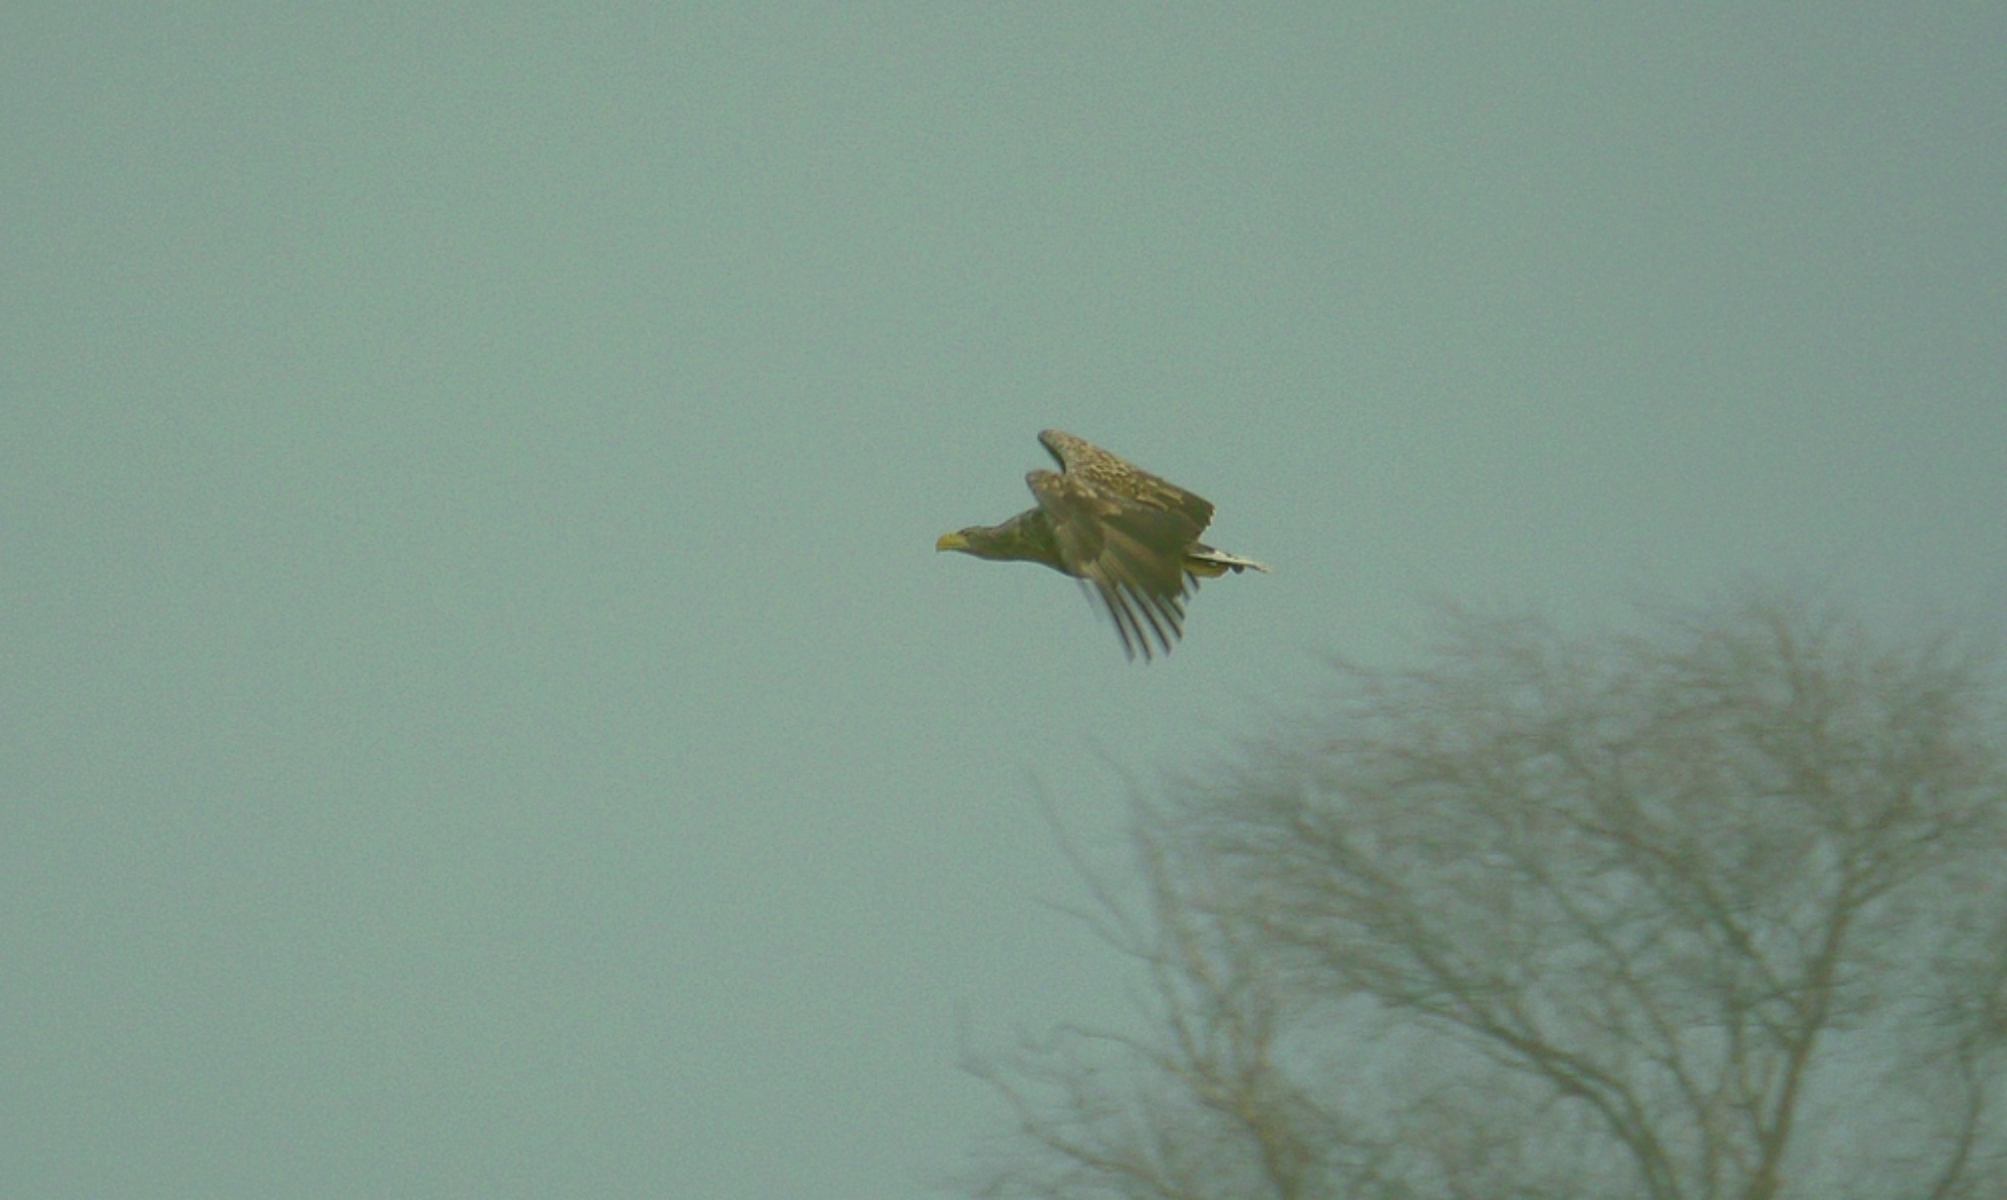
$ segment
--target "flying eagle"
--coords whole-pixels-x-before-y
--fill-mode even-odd
[[[1025,479],[1038,505],[996,526],[973,526],[945,534],[937,542],[937,551],[958,550],[984,559],[1034,561],[1089,583],[1115,625],[1126,654],[1152,658],[1152,637],[1166,655],[1182,632],[1185,596],[1196,590],[1199,579],[1252,569],[1269,573],[1269,566],[1215,549],[1197,540],[1212,518],[1213,504],[1070,434],[1045,429],[1038,437],[1063,470],[1034,470]]]

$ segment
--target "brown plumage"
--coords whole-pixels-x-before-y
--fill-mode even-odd
[[[955,550],[988,559],[1037,562],[1086,582],[1113,620],[1126,653],[1152,658],[1152,637],[1165,654],[1182,634],[1185,597],[1197,588],[1199,578],[1252,569],[1268,572],[1266,565],[1214,549],[1197,540],[1212,518],[1212,504],[1079,438],[1056,430],[1044,430],[1038,437],[1063,470],[1035,470],[1025,478],[1038,506],[995,526],[972,526],[941,536],[936,550]]]

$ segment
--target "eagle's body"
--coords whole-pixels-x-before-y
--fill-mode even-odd
[[[1198,579],[1251,569],[1268,572],[1263,564],[1216,550],[1197,540],[1214,513],[1211,503],[1070,434],[1048,429],[1038,436],[1063,470],[1036,470],[1025,477],[1038,505],[997,526],[974,526],[944,535],[937,543],[937,550],[957,550],[987,559],[1037,562],[1091,584],[1113,620],[1126,652],[1152,657],[1151,636],[1166,654],[1182,632],[1184,598],[1197,587]]]

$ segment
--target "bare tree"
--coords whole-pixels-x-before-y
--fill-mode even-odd
[[[1665,1200],[2007,1196],[2007,777],[1997,699],[1980,664],[1942,639],[1888,647],[1854,623],[1807,606],[1753,600],[1691,618],[1657,619],[1650,634],[1570,640],[1535,622],[1460,619],[1422,668],[1391,672],[1345,667],[1346,698],[1334,717],[1253,752],[1219,784],[1185,786],[1169,803],[1139,809],[1140,902],[1094,880],[1097,928],[1147,970],[1143,1033],[1071,1028],[970,1064],[1014,1105],[1019,1131],[973,1188],[979,1195],[1144,1200],[1638,1197]]]

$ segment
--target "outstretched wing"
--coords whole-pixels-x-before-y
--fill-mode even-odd
[[[1027,483],[1050,522],[1065,571],[1089,582],[1115,624],[1125,650],[1132,659],[1139,649],[1147,660],[1152,656],[1151,635],[1166,654],[1182,633],[1183,601],[1186,594],[1185,552],[1200,531],[1183,513],[1152,506],[1103,488],[1082,475],[1037,471],[1027,475]]]
[[[1144,506],[1179,515],[1193,526],[1191,537],[1195,538],[1209,525],[1214,511],[1212,503],[1075,436],[1053,428],[1040,432],[1039,439],[1070,478],[1080,479],[1104,494],[1123,498]]]

